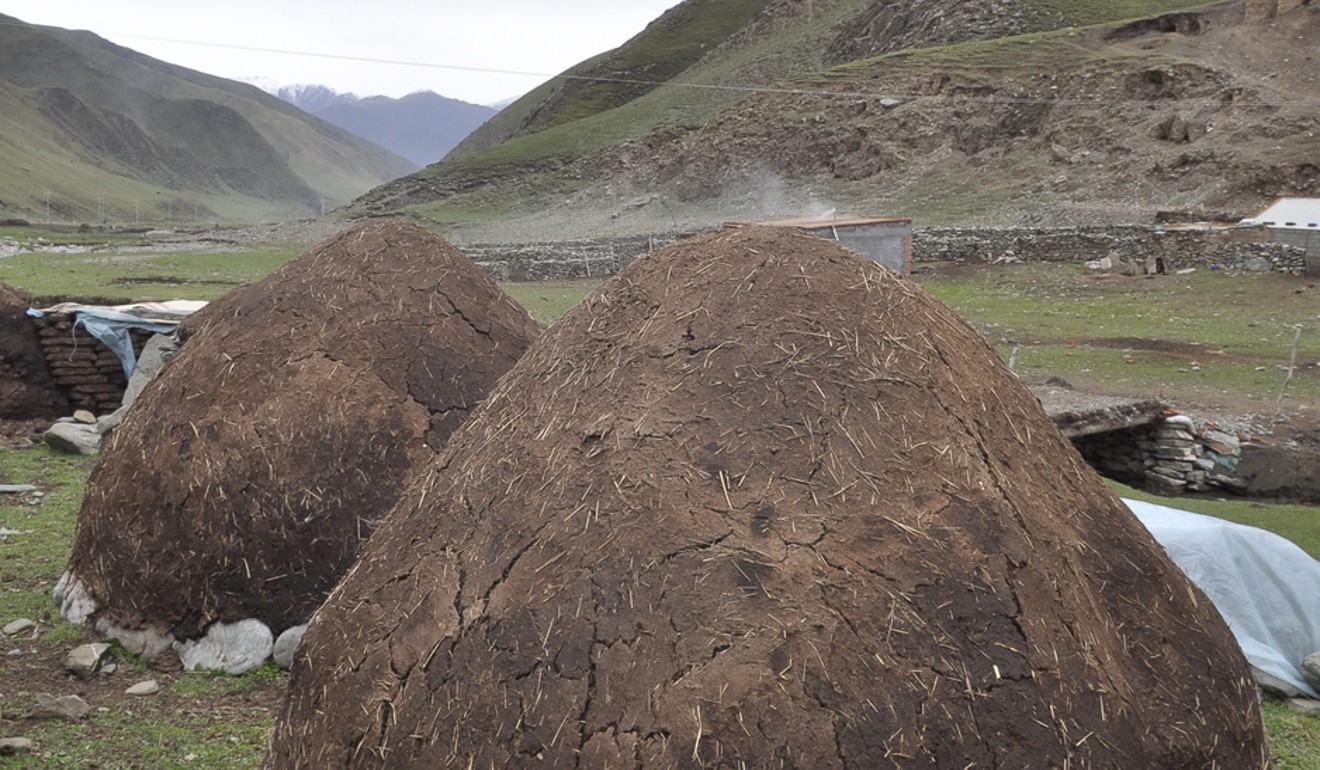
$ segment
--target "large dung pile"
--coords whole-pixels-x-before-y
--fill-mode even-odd
[[[54,384],[37,331],[25,313],[32,304],[31,298],[0,281],[0,419],[20,420],[35,419],[52,419],[68,412],[69,406],[67,398]]]
[[[354,227],[320,244],[261,281],[228,294],[188,319],[183,348],[135,402],[89,479],[68,571],[57,592],[70,619],[100,621],[102,628],[148,630],[182,639],[196,637],[215,621],[259,620],[275,632],[307,621],[410,481],[541,331],[534,321],[456,248],[422,228],[399,221],[377,221]]]
[[[967,325],[914,284],[835,244],[784,230],[752,228],[702,235],[639,260],[559,321],[514,368],[407,494],[308,628],[267,760],[267,768],[593,767],[1011,767],[1260,768],[1268,762],[1255,692],[1242,656],[1223,621],[1049,422],[1036,401]]]

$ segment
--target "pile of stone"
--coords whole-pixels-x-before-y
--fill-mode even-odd
[[[122,400],[117,408],[108,414],[97,417],[93,412],[83,409],[76,410],[71,417],[60,417],[43,435],[43,441],[55,451],[87,455],[96,455],[100,453],[105,438],[121,421],[148,383],[178,350],[178,343],[174,336],[155,334],[143,347],[137,357],[136,366],[126,388],[122,391]]]
[[[72,313],[52,313],[43,317],[30,319],[40,338],[54,385],[66,393],[72,408],[86,410],[98,415],[112,412],[121,405],[127,381],[124,371],[124,365],[111,349],[97,340],[84,329],[77,325]],[[132,330],[130,334],[136,351],[140,352],[152,334],[142,330]]]
[[[1172,415],[1157,426],[1150,440],[1139,442],[1139,447],[1147,452],[1146,467],[1146,488],[1156,494],[1175,495],[1185,492],[1207,492],[1217,487],[1238,491],[1245,489],[1245,482],[1234,474],[1243,449],[1239,437],[1212,429],[1205,429],[1198,433],[1192,419],[1184,415]]]

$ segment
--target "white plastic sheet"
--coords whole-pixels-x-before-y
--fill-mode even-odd
[[[1307,655],[1320,650],[1320,563],[1287,539],[1264,530],[1194,513],[1136,500],[1123,500],[1182,570],[1207,595],[1231,629],[1251,665],[1292,684],[1312,698],[1320,698],[1320,694],[1303,679],[1298,666]]]

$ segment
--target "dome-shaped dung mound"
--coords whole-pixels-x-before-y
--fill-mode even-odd
[[[511,371],[401,502],[312,622],[295,663],[290,695],[272,738],[267,768],[604,767],[1263,767],[1266,751],[1256,696],[1244,661],[1224,623],[1046,418],[1037,402],[968,326],[916,285],[835,244],[783,230],[750,228],[700,236],[637,261],[558,322]]]
[[[69,408],[68,400],[56,387],[48,367],[39,336],[26,312],[32,303],[31,297],[0,281],[0,419],[52,419],[68,412]]]
[[[541,330],[492,280],[450,244],[415,224],[380,220],[355,227],[325,241],[264,279],[223,296],[189,319],[181,351],[146,389],[118,428],[89,480],[66,578],[60,588],[65,613],[76,621],[94,619],[114,629],[143,629],[193,639],[215,621],[261,620],[274,632],[305,622],[350,565],[370,531],[391,509],[408,483]]]

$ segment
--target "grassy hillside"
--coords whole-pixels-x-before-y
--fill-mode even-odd
[[[306,114],[255,88],[173,66],[110,43],[90,33],[31,26],[0,15],[0,117],[6,129],[0,139],[0,216],[45,220],[48,200],[51,218],[62,221],[121,224],[143,221],[269,220],[320,213],[323,203],[334,206],[416,167],[404,159]]]

